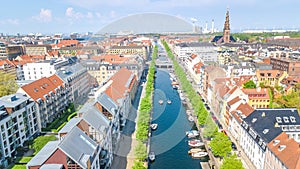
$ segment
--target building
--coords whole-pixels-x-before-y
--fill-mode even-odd
[[[143,59],[147,60],[148,58],[149,53],[147,47],[148,46],[139,46],[136,45],[132,46],[111,46],[107,51],[108,54],[120,55],[124,56],[133,55],[138,55],[142,56]]]
[[[139,56],[129,57],[121,57],[118,55],[106,55],[107,57],[103,56],[95,58],[92,60],[86,60],[79,62],[87,69],[88,73],[96,80],[92,83],[96,85],[101,85],[106,81],[118,71],[122,68],[125,68],[129,70],[134,73],[137,77],[137,79],[140,79],[142,75],[144,68],[145,64],[143,59]]]
[[[36,107],[34,102],[30,101],[30,98],[23,95],[24,94],[17,93],[15,94],[8,95],[0,98],[0,126],[1,130],[0,141],[1,142],[0,147],[0,155],[1,165],[5,167],[7,166],[6,158],[13,158],[17,154],[16,150],[18,146],[23,146],[24,142],[30,139],[36,135],[40,130],[38,124],[38,117]]]
[[[66,59],[60,60],[62,59],[58,59],[56,60],[47,60],[40,62],[38,62],[28,63],[23,66],[24,78],[24,80],[35,80],[39,79],[43,77],[48,77],[54,74],[59,70],[62,68],[72,64],[70,63],[70,59]]]
[[[51,141],[46,144],[26,165],[27,169],[50,168],[61,169],[65,168],[74,169],[96,169],[100,168],[100,159],[101,161],[100,154],[101,150],[100,146],[87,135],[78,127],[73,127],[64,137],[63,139],[55,141]]]
[[[0,60],[7,59],[6,46],[7,45],[1,42],[0,43]]]
[[[264,169],[275,169],[273,168],[280,169],[296,169],[300,168],[300,150],[299,143],[296,142],[293,138],[289,138],[287,134],[283,132],[271,141],[267,146],[265,160]]]
[[[239,143],[242,148],[250,160],[256,168],[264,168],[266,161],[266,153],[268,144],[273,142],[272,141],[279,135],[284,132],[291,138],[299,140],[300,132],[300,118],[296,109],[255,109],[251,114],[246,117],[242,119],[242,127],[240,139]]]
[[[20,88],[19,87],[18,93],[22,93],[26,95],[31,98],[30,100],[35,102],[37,109],[37,117],[39,129],[44,128],[59,116],[60,116],[71,101],[70,88],[67,83],[63,82],[57,75],[53,75],[48,78],[42,78],[31,83],[24,85]]]
[[[229,14],[229,10],[227,9],[225,21],[223,31],[223,36],[215,36],[211,42],[216,43],[226,43],[235,42],[235,40],[230,34],[230,29]]]
[[[299,76],[300,74],[300,61],[290,59],[286,58],[276,58],[272,57],[271,59],[270,57],[270,64],[271,64],[273,69],[282,70],[280,71],[285,71],[287,72],[289,76]]]
[[[48,51],[51,51],[52,49],[51,45],[26,45],[25,48],[25,53],[28,55],[47,55]]]
[[[217,48],[214,44],[206,42],[192,42],[190,43],[180,43],[175,45],[173,50],[176,55],[177,55],[178,59],[184,60],[188,58],[190,55],[195,54],[205,62],[216,62],[218,58]]]
[[[269,108],[270,101],[270,97],[269,93],[268,88],[263,88],[259,87],[255,89],[242,89],[243,92],[247,95],[249,100],[248,104],[254,108],[254,109],[261,108]]]
[[[24,54],[23,49],[23,47],[19,45],[9,45],[7,46],[6,47],[7,59],[12,60],[14,60],[17,56],[22,55]]]
[[[277,86],[281,86],[281,81],[288,76],[287,72],[286,71],[274,70],[256,70],[256,76],[257,84],[262,84],[266,86],[276,87]]]
[[[56,74],[70,89],[71,94],[69,99],[76,104],[82,102],[87,99],[88,93],[90,92],[92,85],[90,80],[90,76],[87,71],[80,63],[76,63],[76,64],[70,66],[64,67],[57,71]]]

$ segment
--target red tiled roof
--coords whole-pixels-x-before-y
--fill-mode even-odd
[[[49,91],[50,92],[56,93],[54,89],[60,87],[58,86],[62,86],[63,82],[58,76],[54,75],[53,75],[48,78],[44,77],[31,83],[25,85],[21,87],[32,99],[37,100],[40,98],[40,99],[45,100],[44,94],[45,95],[49,95]]]
[[[284,132],[283,132],[279,135],[272,141],[267,145],[270,150],[287,168],[292,169],[299,169],[300,167],[300,150],[299,143],[296,142],[293,138],[289,138],[289,136]],[[277,140],[280,143],[275,144]],[[279,149],[280,145],[282,149],[281,150]]]
[[[125,68],[122,68],[112,76],[109,80],[112,80],[112,84],[105,90],[105,93],[117,103],[118,103],[118,99],[120,99],[124,97],[126,93],[126,92],[130,92],[131,89],[134,82],[135,80],[136,82],[136,77],[132,72]],[[129,84],[127,84],[129,79],[130,80],[131,80]],[[132,75],[133,77],[134,78],[130,79]],[[126,86],[127,85],[129,86]]]
[[[226,103],[229,105],[232,105],[236,103],[241,100],[239,96],[236,97]]]
[[[106,55],[94,56],[90,58],[93,60],[101,61],[103,62],[107,62],[111,64],[118,63],[125,63],[123,62],[127,61],[131,59],[131,57],[121,57],[120,55],[108,54],[104,54]]]
[[[268,99],[270,98],[269,93],[267,88],[258,88],[256,89],[242,89],[243,92],[248,95],[249,99],[256,98],[261,98]]]

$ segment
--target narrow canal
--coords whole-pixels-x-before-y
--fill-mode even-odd
[[[149,168],[154,169],[196,169],[201,168],[199,159],[193,159],[188,153],[189,148],[188,143],[188,139],[185,134],[185,132],[192,129],[193,125],[192,123],[188,121],[187,116],[185,112],[185,108],[182,104],[177,90],[173,89],[171,83],[170,77],[168,72],[162,69],[158,69],[156,74],[153,107],[152,123],[157,123],[158,125],[157,130],[153,131],[152,132],[150,147],[150,151],[155,152],[156,156],[155,162],[149,163]],[[164,100],[163,105],[159,104],[159,100]],[[172,101],[172,103],[168,105],[167,101],[168,99]]]

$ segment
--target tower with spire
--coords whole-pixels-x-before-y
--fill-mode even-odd
[[[226,17],[224,25],[223,34],[223,42],[225,43],[229,43],[230,41],[230,30],[229,15],[229,10],[227,7]]]

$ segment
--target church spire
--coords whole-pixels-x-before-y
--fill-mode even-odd
[[[226,17],[224,26],[224,30],[230,30],[229,16],[229,10],[227,7]]]
[[[226,17],[224,25],[223,34],[223,42],[225,43],[229,43],[230,41],[230,30],[229,15],[229,10],[227,7]]]

